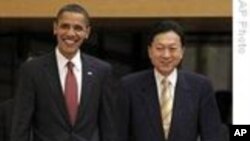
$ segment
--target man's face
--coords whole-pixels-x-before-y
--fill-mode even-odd
[[[58,18],[57,22],[54,23],[54,35],[58,36],[57,37],[59,51],[63,54],[66,58],[71,59],[75,54],[83,42],[88,38],[90,31],[90,27],[86,24],[86,20],[84,15],[80,13],[72,12],[65,12]]]
[[[164,32],[156,35],[153,40],[151,44],[148,48],[149,57],[152,63],[156,70],[157,70],[163,75],[168,75],[177,67],[181,60],[182,60],[184,51],[182,47],[181,39],[180,39],[179,35],[172,31],[167,31],[169,32]]]

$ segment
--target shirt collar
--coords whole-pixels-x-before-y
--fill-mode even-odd
[[[166,77],[167,77],[167,79],[171,84],[174,88],[175,88],[177,80],[177,69],[175,68],[168,76],[164,76],[155,69],[154,70],[155,78],[156,76],[157,80],[161,81],[163,79]]]
[[[57,57],[58,66],[60,70],[66,67],[66,64],[70,61],[74,64],[74,68],[75,67],[77,71],[80,71],[81,66],[81,62],[80,51],[79,49],[76,54],[71,60],[69,60],[61,54],[61,53],[58,48],[57,46],[56,48],[56,59]]]

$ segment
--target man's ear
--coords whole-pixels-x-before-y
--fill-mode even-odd
[[[182,49],[182,58],[183,58],[185,51],[185,47],[184,46],[180,49]]]
[[[147,47],[148,57],[151,58],[151,46],[148,45]]]
[[[85,38],[88,39],[90,35],[91,31],[91,26],[88,26],[86,30],[86,34]]]
[[[57,33],[57,26],[58,26],[56,21],[54,21],[53,24],[53,34],[56,35]]]

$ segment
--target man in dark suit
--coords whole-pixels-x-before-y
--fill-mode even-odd
[[[90,31],[90,23],[88,13],[84,8],[77,4],[68,4],[60,9],[54,22],[54,34],[57,38],[58,43],[54,51],[46,55],[33,59],[22,65],[20,71],[15,102],[11,141],[31,141],[30,136],[36,141],[116,141],[115,134],[112,104],[113,102],[111,96],[112,92],[111,85],[112,81],[111,66],[107,63],[95,58],[80,52],[80,47],[85,40],[89,37]]]
[[[213,91],[210,81],[203,76],[196,74],[179,70],[178,67],[183,57],[184,51],[184,34],[181,28],[177,23],[169,21],[162,21],[153,26],[149,33],[148,52],[149,57],[154,68],[126,76],[122,80],[123,91],[119,101],[120,119],[120,135],[124,141],[196,141],[200,137],[201,141],[222,141],[220,118]]]

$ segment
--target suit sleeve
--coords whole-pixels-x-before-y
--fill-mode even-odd
[[[31,124],[32,116],[34,109],[35,91],[34,87],[34,83],[32,83],[32,73],[30,69],[31,68],[26,65],[22,67],[21,68],[19,74],[15,97],[14,102],[14,108],[12,124],[11,133],[11,141],[29,141],[29,139],[31,131]]]
[[[0,108],[0,140],[2,141],[6,140],[4,138],[5,134],[4,130],[5,132],[4,124],[4,120],[3,116],[4,118],[3,108],[1,107],[3,107],[1,103]]]
[[[122,79],[119,88],[119,94],[117,102],[117,115],[118,123],[117,121],[118,129],[118,133],[120,141],[129,141],[129,137],[130,119],[130,97],[129,88],[126,84],[126,80],[124,79]]]
[[[100,111],[100,124],[100,131],[101,141],[117,141],[116,125],[115,111],[114,106],[115,108],[116,94],[117,96],[114,78],[111,67],[109,66],[105,72],[103,79],[102,92],[101,96]]]
[[[225,137],[223,137],[222,130],[222,124],[220,118],[220,116],[216,101],[211,83],[208,81],[207,81],[202,84],[202,89],[199,114],[199,121],[201,141],[224,141],[225,139]]]

